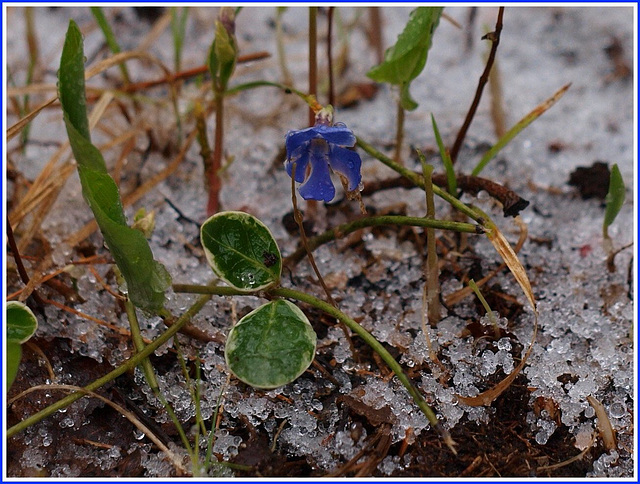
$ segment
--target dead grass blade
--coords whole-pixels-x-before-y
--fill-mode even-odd
[[[456,304],[465,298],[472,295],[474,291],[468,286],[466,286],[444,298],[445,306],[451,306]],[[527,238],[528,234],[528,229],[526,225],[519,215],[514,219],[520,230],[519,238],[514,249],[514,253],[518,254]],[[475,283],[480,288],[507,267],[507,265],[503,263],[496,269]]]
[[[503,259],[504,263],[507,265],[521,287],[533,309],[535,321],[533,334],[529,347],[518,366],[504,379],[495,386],[476,396],[472,397],[457,396],[459,400],[468,405],[473,406],[488,406],[510,386],[524,366],[531,353],[537,335],[538,325],[538,315],[535,300],[529,280],[524,269],[512,247],[493,222],[488,221],[486,225],[488,229],[487,235],[494,247]]]
[[[10,223],[16,228],[29,213],[33,215],[29,228],[24,231],[18,245],[20,251],[24,251],[31,241],[46,216],[52,207],[67,179],[74,170],[75,164],[69,161],[58,168],[58,162],[69,146],[68,140],[57,151],[40,173],[25,195],[10,215]],[[115,95],[106,91],[94,107],[89,118],[90,127],[94,127],[103,115]]]
[[[538,467],[536,470],[537,473],[544,471],[552,471],[566,466],[578,461],[582,460],[585,456],[591,449],[595,441],[595,435],[594,435],[590,444],[581,452],[575,456],[564,461],[556,464]]]
[[[44,109],[51,105],[57,100],[57,96],[52,98],[39,106],[25,116],[12,126],[7,129],[6,138],[6,143],[12,139],[19,134],[26,125],[30,122]]]
[[[606,411],[601,402],[600,402],[592,396],[586,396],[589,403],[594,409],[598,420],[597,427],[604,444],[606,450],[609,451],[613,450],[617,448],[616,436]]]
[[[505,378],[493,387],[473,397],[468,397],[457,395],[458,400],[469,406],[488,406],[510,386],[523,368],[527,360],[530,355],[537,336],[538,322],[538,317],[536,312],[534,330],[529,347],[526,352],[521,361],[513,371]]]
[[[163,71],[165,75],[170,75],[170,70],[156,57],[148,53],[140,51],[128,51],[116,54],[97,63],[89,68],[85,72],[85,78],[87,80],[113,66],[118,65],[130,59],[139,59],[148,61],[159,67]]]
[[[527,274],[512,247],[497,227],[490,221],[488,229],[487,235],[492,244],[510,270],[521,287],[531,306],[537,316],[537,309],[535,300]]]
[[[72,392],[79,392],[101,401],[112,408],[130,421],[135,427],[146,435],[167,457],[178,471],[184,475],[189,475],[189,471],[184,466],[182,462],[182,458],[173,452],[146,426],[131,412],[122,407],[116,403],[96,393],[74,385],[54,384],[48,385],[39,385],[29,388],[11,399],[8,403],[9,405],[15,401],[35,391],[41,391],[62,390]]]

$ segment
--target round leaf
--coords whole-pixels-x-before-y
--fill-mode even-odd
[[[6,304],[6,308],[7,334],[6,332],[7,341],[13,341],[19,344],[26,342],[35,332],[38,326],[36,317],[33,313],[25,304],[15,301],[11,301]]]
[[[256,218],[244,212],[229,211],[216,214],[205,221],[201,228],[201,241],[208,261],[215,273],[226,282],[233,287],[240,290],[259,291],[278,283],[280,279],[282,263],[281,255],[276,242],[268,228]]]
[[[231,371],[242,381],[256,388],[271,389],[290,383],[300,376],[309,366],[314,358],[316,346],[316,335],[307,318],[297,306],[285,300],[277,300],[268,303],[251,312],[239,321],[230,331],[225,348],[225,359]]]

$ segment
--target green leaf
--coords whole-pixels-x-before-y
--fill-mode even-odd
[[[300,376],[309,366],[314,358],[316,346],[316,335],[307,318],[297,306],[285,300],[276,300],[263,305],[242,318],[230,331],[225,348],[225,359],[231,371],[242,381],[256,388],[271,389],[290,383]]]
[[[65,39],[58,76],[59,96],[65,115],[81,136],[90,141],[89,123],[86,113],[85,85],[84,68],[83,42],[81,33],[75,22],[71,19]]]
[[[432,124],[440,155],[444,165],[447,179],[448,192],[453,196],[456,196],[457,190],[457,181],[449,151],[445,146],[443,142],[434,116],[431,113]]]
[[[276,242],[268,228],[256,218],[244,212],[229,211],[216,214],[205,221],[201,228],[201,241],[208,261],[214,272],[222,279],[237,290],[259,291],[279,283],[283,260]]]
[[[119,193],[118,187],[108,173],[101,153],[90,141],[89,126],[86,110],[84,72],[84,61],[82,37],[76,23],[71,19],[64,44],[59,73],[58,89],[67,132],[73,153],[76,159],[84,197],[91,209],[103,235],[105,242],[112,254],[117,265],[126,281],[129,298],[136,306],[149,311],[156,311],[163,307],[165,290],[170,286],[171,280],[170,276],[164,267],[154,259],[148,243],[143,234],[127,225]]]
[[[403,109],[409,111],[413,111],[418,107],[418,103],[412,98],[409,89],[409,83],[405,83],[401,85],[400,94],[400,103]]]
[[[37,329],[38,325],[36,317],[30,309],[23,303],[15,301],[11,301],[6,304],[6,335],[7,341],[13,341],[19,344],[23,343],[30,339]]]
[[[618,167],[615,163],[611,170],[609,186],[608,192],[605,198],[606,206],[604,221],[604,227],[608,227],[613,223],[619,212],[624,202],[626,193],[623,179]]]
[[[6,373],[7,389],[10,388],[17,375],[22,353],[21,344],[25,342],[31,338],[37,329],[38,325],[36,317],[33,313],[25,304],[15,301],[11,301],[6,304]]]
[[[384,60],[381,64],[373,68],[367,73],[368,77],[377,82],[384,82],[401,87],[401,101],[404,109],[413,110],[417,105],[409,93],[409,83],[421,73],[427,61],[428,52],[431,46],[433,34],[439,22],[443,7],[419,7],[412,11],[409,21],[400,35],[395,45],[386,50]]]
[[[18,370],[21,359],[22,352],[21,345],[14,341],[7,341],[6,346],[6,374],[7,390],[11,387],[17,375]]]

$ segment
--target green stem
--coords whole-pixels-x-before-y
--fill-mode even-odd
[[[349,317],[331,305],[311,295],[288,288],[279,287],[269,291],[271,295],[294,299],[311,305],[319,309],[341,321],[364,340],[383,360],[396,375],[412,397],[418,406],[435,428],[439,425],[437,418],[433,410],[426,402],[422,396],[403,371],[401,366],[385,348],[381,343],[376,340],[373,336],[354,320]]]
[[[400,100],[398,100],[397,107],[397,117],[396,138],[396,142],[395,153],[394,158],[396,162],[402,165],[402,148],[404,136],[404,129],[405,111]]]
[[[298,96],[311,107],[316,107],[318,104],[314,96],[305,93],[290,86],[280,83],[268,81],[253,81],[238,85],[225,91],[224,95],[228,96],[237,94],[243,91],[260,87],[275,87],[287,93],[292,93]]]
[[[147,383],[156,397],[161,403],[172,421],[178,432],[185,448],[190,455],[193,463],[195,462],[193,451],[182,426],[173,409],[160,390],[154,369],[148,356],[140,363]],[[128,298],[125,302],[125,308],[129,320],[132,339],[137,353],[143,351],[146,346],[141,333],[135,307]]]
[[[376,216],[361,218],[338,226],[323,233],[308,239],[308,246],[311,251],[328,242],[347,235],[362,228],[386,225],[402,225],[428,227],[429,228],[471,233],[483,233],[483,229],[477,225],[467,223],[439,220],[417,217],[389,215],[387,216]],[[285,264],[297,263],[304,257],[305,253],[304,247],[300,247],[285,259]]]
[[[492,324],[494,331],[495,338],[499,340],[500,334],[500,329],[498,325],[498,322],[494,313],[475,282],[473,279],[470,279],[468,283],[469,286],[477,296],[484,308],[487,316]]]
[[[358,137],[357,138],[357,145],[367,153],[380,161],[404,177],[408,179],[418,187],[424,189],[425,185],[424,178],[412,171],[400,165]],[[478,212],[474,209],[468,206],[436,185],[432,185],[434,194],[438,196],[446,201],[455,208],[483,226],[486,219]]]
[[[137,366],[156,350],[170,339],[183,328],[192,317],[197,314],[211,297],[211,295],[205,295],[195,302],[171,327],[141,351],[132,357],[126,362],[106,375],[96,380],[85,387],[85,391],[94,391],[123,374],[134,369]],[[41,421],[45,418],[52,415],[59,410],[66,407],[86,395],[82,392],[75,392],[49,406],[15,425],[8,429],[6,433],[6,437],[10,437]]]
[[[401,366],[385,348],[365,329],[355,321],[330,304],[311,295],[292,289],[281,287],[277,287],[266,291],[265,295],[292,299],[306,303],[319,309],[343,323],[362,338],[381,358],[395,374],[432,425],[440,432],[446,444],[455,452],[453,440],[446,430],[440,424],[433,410],[426,402],[418,390],[411,382],[403,371]],[[186,284],[174,284],[172,289],[176,292],[187,292],[204,294],[229,295],[231,288],[226,288]],[[246,293],[232,289],[236,295],[246,295]]]
[[[213,447],[215,442],[216,424],[225,389],[227,384],[222,384],[220,391],[217,401],[215,411],[212,417],[211,429],[209,433],[207,444],[207,450],[205,460],[205,468],[207,475],[212,465]],[[228,378],[227,381],[228,384]]]

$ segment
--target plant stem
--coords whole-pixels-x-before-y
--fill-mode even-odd
[[[132,357],[122,365],[107,374],[84,387],[84,391],[94,391],[109,382],[139,365],[146,358],[171,338],[196,314],[197,314],[211,297],[211,295],[207,294],[198,299],[171,327],[141,351]],[[31,416],[13,426],[7,430],[6,437],[10,437],[41,421],[45,418],[52,415],[59,410],[64,408],[86,395],[82,392],[75,392],[60,400]]]
[[[334,6],[328,8],[327,20],[328,24],[327,37],[327,50],[328,72],[328,80],[329,88],[328,99],[328,104],[334,106],[335,102],[334,83],[334,78],[332,56],[332,46],[333,16],[335,7]]]
[[[215,92],[215,114],[216,120],[214,140],[214,148],[212,160],[208,175],[209,181],[209,197],[207,207],[207,213],[209,217],[219,211],[219,194],[221,186],[219,175],[221,164],[223,148],[223,141],[224,133],[223,129],[224,119],[224,93],[217,89]]]
[[[424,178],[418,174],[400,165],[361,139],[357,137],[357,145],[370,155],[377,159],[404,177],[408,179],[417,186],[424,189],[425,185]],[[438,196],[446,201],[455,208],[469,217],[485,228],[486,217],[473,208],[468,206],[436,185],[432,185],[434,194]]]
[[[317,93],[317,15],[318,7],[309,7],[309,36],[308,40],[309,50],[309,95],[316,97]],[[311,108],[309,111],[309,126],[313,126],[315,122],[315,111]]]
[[[8,215],[7,215],[6,219],[7,241],[13,255],[19,275],[24,284],[28,285],[30,279],[21,258]],[[31,295],[37,304],[44,308],[45,304],[39,295],[34,289]]]
[[[331,305],[311,295],[302,292],[287,288],[280,287],[269,291],[271,295],[294,299],[311,305],[338,319],[346,325],[355,333],[359,335],[385,362],[395,374],[411,395],[418,406],[429,420],[434,427],[439,425],[436,415],[403,371],[400,365],[384,347],[381,343],[376,340],[371,334],[355,321]]]
[[[486,312],[486,314],[492,325],[494,330],[494,335],[497,341],[500,337],[500,329],[496,317],[494,313],[491,309],[488,303],[480,291],[477,285],[473,279],[470,279],[468,283],[469,287],[473,290],[483,306]]]
[[[190,455],[192,462],[195,462],[194,454],[183,428],[173,409],[160,390],[154,369],[149,358],[148,356],[140,363],[147,383],[168,414],[181,438],[186,451]],[[129,299],[125,300],[125,309],[129,320],[132,339],[137,353],[142,352],[146,346],[141,333],[135,307]]]
[[[380,12],[382,7],[368,7],[370,25],[367,31],[369,43],[376,55],[376,65],[382,63],[384,59],[384,49],[382,35],[382,22]]]
[[[430,227],[426,227],[427,245],[427,255],[425,275],[426,275],[427,310],[429,322],[434,328],[440,319],[439,284],[439,275],[437,254],[436,249],[435,230]],[[427,209],[426,219],[433,220],[435,217],[435,211],[433,190],[431,188],[431,176],[433,171],[433,167],[427,164],[423,154],[419,153],[423,168],[424,177],[426,181],[425,186],[425,193]]]
[[[419,217],[388,215],[386,216],[374,216],[361,218],[339,225],[316,236],[309,238],[307,242],[309,250],[313,251],[319,246],[331,241],[345,236],[362,228],[386,225],[402,225],[428,227],[436,229],[448,230],[478,234],[484,230],[479,226],[467,223],[441,220],[435,220]],[[306,253],[304,247],[299,247],[285,259],[284,264],[287,265],[294,264],[300,261]]]
[[[504,7],[499,7],[498,15],[494,32],[488,34],[483,37],[492,41],[492,45],[485,68],[479,80],[478,86],[473,100],[469,110],[450,151],[451,161],[455,163],[460,149],[470,125],[476,112],[482,96],[483,90],[489,78],[489,74],[493,65],[500,39],[500,35],[503,27],[503,19]]]
[[[309,105],[312,110],[317,111],[322,110],[322,105],[319,104],[314,96],[305,93],[292,87],[279,83],[268,81],[254,81],[238,85],[225,91],[224,95],[227,96],[236,94],[243,91],[259,87],[275,87],[287,93],[292,93],[298,96]]]
[[[293,83],[291,75],[287,65],[284,44],[282,22],[282,16],[287,7],[277,7],[276,18],[275,17],[276,42],[278,62],[282,76],[282,79],[285,84],[291,84]]]
[[[397,108],[397,114],[396,137],[396,142],[394,160],[399,164],[403,165],[402,158],[402,149],[404,134],[404,129],[405,111],[401,103],[400,99],[398,99]]]
[[[373,336],[354,320],[343,313],[330,304],[311,295],[293,289],[277,287],[266,291],[266,295],[293,299],[314,306],[343,323],[362,338],[381,358],[389,367],[407,390],[415,402],[434,428],[440,432],[444,441],[455,454],[454,442],[447,430],[441,426],[433,410],[426,402],[418,390],[403,371],[401,366],[385,348]],[[184,284],[174,284],[173,289],[177,292],[188,292],[205,294],[228,295],[231,288],[225,288]],[[234,289],[236,295],[247,295]]]

